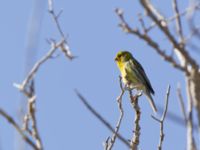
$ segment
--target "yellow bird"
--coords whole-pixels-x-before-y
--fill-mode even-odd
[[[146,74],[143,68],[139,62],[134,58],[130,52],[126,51],[122,51],[118,52],[115,58],[115,60],[120,71],[122,76],[122,80],[126,87],[130,89],[135,89],[143,92],[146,96],[154,112],[157,112],[157,109],[151,94],[154,94],[154,91]]]

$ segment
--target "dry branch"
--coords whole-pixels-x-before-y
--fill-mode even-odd
[[[192,109],[196,107],[199,132],[200,135],[200,83],[200,68],[198,63],[192,55],[191,55],[189,47],[191,46],[191,40],[190,43],[188,41],[193,35],[198,36],[200,32],[194,23],[197,20],[192,20],[193,15],[200,9],[200,3],[198,2],[187,8],[182,12],[179,11],[178,2],[177,0],[173,0],[173,5],[174,15],[168,19],[161,14],[151,2],[150,0],[140,0],[141,5],[145,11],[147,15],[153,22],[153,27],[151,24],[149,29],[147,26],[149,25],[145,25],[143,20],[144,18],[139,17],[139,20],[142,31],[138,30],[141,28],[133,28],[128,24],[124,18],[122,10],[118,9],[117,8],[116,12],[121,21],[120,26],[124,32],[131,34],[139,38],[146,43],[162,57],[165,61],[169,63],[175,68],[182,71],[186,79],[186,81],[190,81],[190,86],[185,88],[189,88],[191,100],[188,96],[188,101],[192,101]],[[159,44],[159,41],[155,41],[152,37],[148,35],[149,30],[151,30],[154,26],[158,27],[159,31],[167,38],[167,42],[173,46],[172,53],[176,55],[175,59],[173,55],[167,55],[163,49],[161,48],[161,44]],[[188,22],[190,26],[191,32],[189,38],[184,34],[184,29],[182,25],[182,17],[188,15],[192,16]],[[170,22],[174,23],[175,20],[176,26],[177,36],[173,34],[168,24]],[[194,120],[190,123],[194,126]]]
[[[186,67],[184,66],[182,66],[176,62],[176,61],[172,56],[168,56],[165,52],[165,50],[162,50],[156,41],[155,41],[148,35],[146,31],[143,32],[145,33],[141,33],[138,29],[134,29],[129,26],[124,17],[123,12],[121,9],[116,9],[116,13],[118,16],[120,20],[121,21],[120,26],[121,27],[123,31],[136,36],[144,41],[158,53],[164,60],[168,62],[174,67],[186,73],[187,74],[189,73]]]
[[[0,115],[4,117],[16,130],[26,142],[27,143],[35,150],[39,150],[36,145],[23,131],[13,118],[14,117],[12,117],[5,112],[4,110],[0,109]]]
[[[119,76],[119,80],[121,91],[121,92],[118,98],[117,99],[118,106],[120,114],[119,117],[118,121],[115,128],[115,132],[113,134],[111,138],[107,138],[106,142],[105,143],[105,150],[111,150],[113,147],[117,137],[117,135],[119,132],[119,131],[121,124],[124,114],[124,111],[122,105],[122,97],[125,91],[125,90],[122,83],[122,78],[123,77]]]
[[[65,56],[71,60],[75,58],[75,56],[73,56],[70,49],[68,45],[68,43],[65,36],[63,31],[62,30],[58,20],[62,12],[61,10],[58,14],[57,16],[53,8],[53,0],[48,0],[48,8],[49,12],[51,15],[55,23],[60,35],[61,35],[62,39],[62,41],[63,41],[59,47],[65,55]]]
[[[107,127],[113,134],[117,134],[116,135],[120,141],[124,143],[126,146],[130,148],[130,145],[128,141],[118,133],[116,133],[114,128],[108,123],[109,122],[105,120],[105,118],[100,115],[87,101],[76,89],[75,93],[76,91],[76,94],[81,101],[88,110],[99,120],[103,123],[103,126],[104,124],[106,128]]]
[[[181,89],[179,84],[177,90],[178,99],[180,103],[180,105],[183,116],[185,124],[187,124],[187,116],[185,107],[183,97],[181,93]]]
[[[149,0],[140,0],[141,5],[142,5],[147,12],[148,16],[157,24],[160,29],[165,35],[173,46],[175,50],[176,48],[179,52],[188,62],[191,65],[196,68],[198,68],[198,65],[194,59],[189,55],[188,50],[187,50],[178,43],[170,31],[166,23],[165,24],[165,19],[161,19],[164,18],[158,11],[154,11],[156,10],[154,6],[153,6]],[[164,20],[164,24],[163,22]],[[160,17],[161,16],[163,17]]]
[[[187,125],[187,149],[190,150],[197,150],[194,136],[193,118],[193,108],[192,110],[193,104],[193,99],[191,91],[191,81],[189,80],[187,80],[187,87],[188,103],[188,110]]]
[[[181,18],[179,14],[180,14],[179,9],[177,4],[177,0],[173,0],[173,6],[176,18],[175,21],[176,19],[176,25],[177,33],[179,37],[180,41],[179,39],[180,42],[178,43],[182,44],[183,48],[184,46],[185,42],[184,44],[185,41],[183,33],[182,25],[181,20]]]
[[[159,122],[160,126],[160,137],[159,141],[158,150],[162,150],[162,146],[164,139],[164,130],[163,132],[164,128],[164,120],[165,120],[168,108],[168,103],[170,92],[170,86],[168,86],[166,94],[165,103],[165,107],[163,108],[165,108],[163,113],[161,119],[155,118],[157,117],[153,116],[151,117],[158,122]]]
[[[41,66],[49,59],[50,59],[57,49],[58,48],[63,44],[63,39],[61,42],[57,43],[52,42],[51,48],[47,54],[45,55],[37,62],[35,64],[31,70],[28,74],[27,76],[22,83],[23,84],[14,84],[14,86],[18,88],[21,91],[25,93],[26,96],[28,94],[26,90],[27,85],[32,81],[35,75]]]
[[[42,142],[38,128],[37,124],[36,111],[36,98],[34,82],[34,78],[37,72],[44,63],[51,58],[52,58],[57,49],[60,49],[71,61],[74,57],[70,50],[66,39],[60,25],[58,21],[58,19],[61,13],[60,12],[57,16],[55,13],[53,9],[53,2],[52,0],[48,0],[49,8],[49,12],[51,15],[53,19],[56,24],[56,28],[57,28],[62,38],[59,43],[54,40],[48,41],[51,46],[50,50],[48,51],[46,55],[45,55],[38,61],[37,61],[24,80],[21,84],[14,84],[14,86],[18,88],[26,97],[28,101],[27,106],[27,110],[28,110],[24,117],[23,131],[27,132],[28,135],[33,139],[35,143],[35,148],[36,146],[37,150],[43,150],[43,146]]]
[[[129,90],[129,95],[132,106],[135,112],[134,128],[133,132],[133,136],[131,140],[130,139],[131,150],[137,150],[138,148],[138,147],[140,140],[140,128],[141,130],[140,123],[141,111],[138,103],[139,97],[143,94],[139,93],[141,94],[137,94],[133,96],[132,91],[133,90]]]

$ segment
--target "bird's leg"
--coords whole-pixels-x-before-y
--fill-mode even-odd
[[[139,97],[142,95],[143,95],[143,91],[141,90],[137,92],[136,96]]]
[[[132,90],[132,88],[130,88],[129,84],[125,84],[124,89],[125,90]]]

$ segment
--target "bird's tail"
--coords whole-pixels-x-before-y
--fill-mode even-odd
[[[145,93],[145,94],[151,106],[151,107],[156,114],[157,110],[157,109],[153,99],[151,95],[147,90]]]

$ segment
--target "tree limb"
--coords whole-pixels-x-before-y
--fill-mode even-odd
[[[20,127],[11,116],[7,114],[4,110],[0,109],[0,115],[4,117],[16,130],[26,142],[27,143],[35,150],[39,150],[36,145],[23,131]]]
[[[81,101],[88,110],[99,120],[101,121],[99,122],[102,122],[111,132],[116,134],[119,140],[125,144],[126,146],[130,148],[130,145],[128,141],[118,133],[115,133],[115,129],[107,122],[109,121],[107,121],[93,108],[81,94],[76,90],[75,89],[76,94]]]

